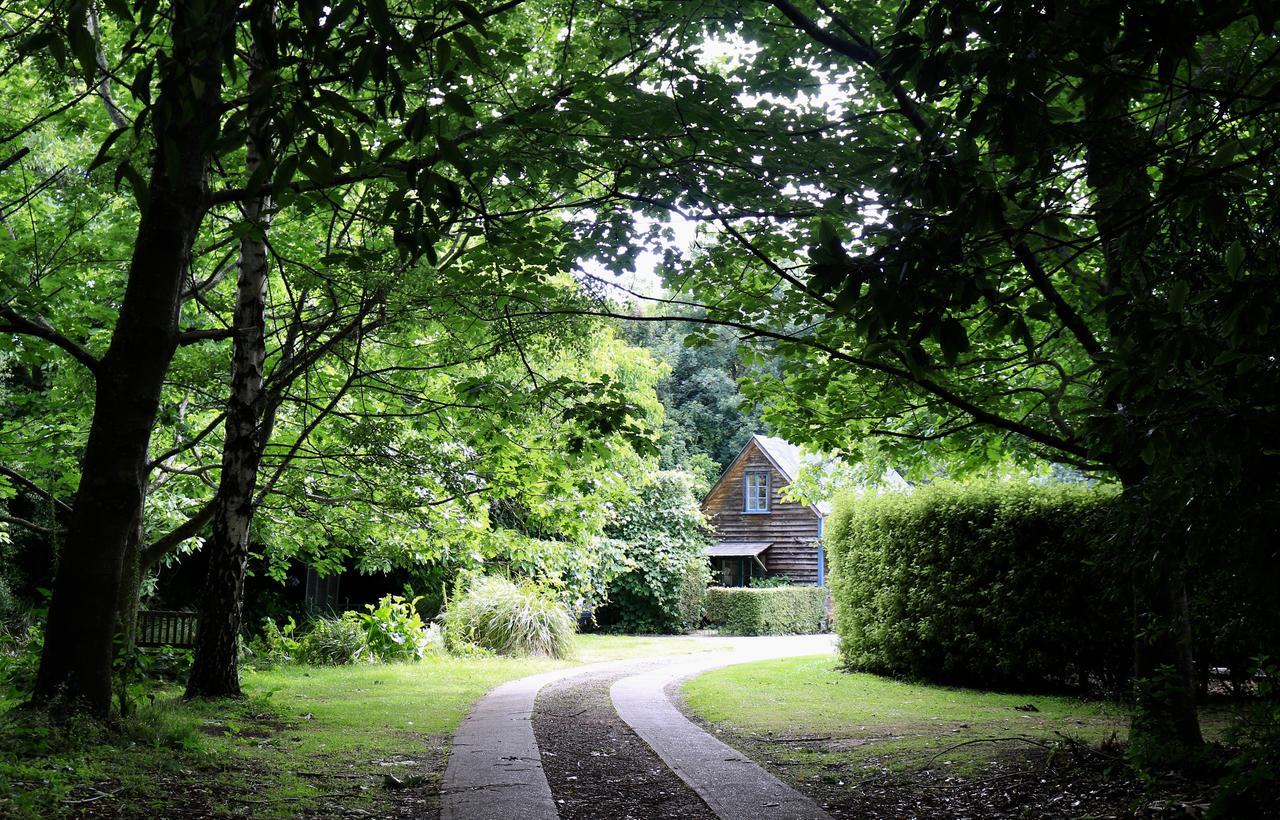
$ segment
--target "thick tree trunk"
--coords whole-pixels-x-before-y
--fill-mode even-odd
[[[121,581],[117,599],[115,637],[116,694],[120,717],[127,717],[130,707],[128,688],[135,670],[132,662],[136,646],[137,630],[137,616],[140,604],[140,592],[144,571],[141,561],[143,526],[143,509],[138,509],[131,535],[127,542],[122,560]]]
[[[1151,422],[1131,407],[1128,391],[1146,379],[1146,352],[1126,346],[1141,321],[1143,295],[1150,290],[1148,253],[1158,230],[1150,216],[1153,193],[1146,158],[1152,155],[1145,135],[1132,120],[1122,72],[1110,70],[1111,54],[1101,50],[1090,58],[1103,68],[1093,92],[1085,101],[1086,174],[1094,196],[1093,213],[1104,258],[1103,288],[1108,297],[1106,315],[1112,346],[1107,400],[1120,424],[1109,445],[1124,489],[1130,539],[1135,611],[1134,669],[1136,701],[1129,741],[1137,766],[1151,772],[1192,761],[1203,745],[1198,719],[1190,621],[1186,590],[1187,547],[1176,527],[1167,525],[1166,499],[1157,502],[1150,467],[1141,457]]]
[[[119,315],[108,350],[98,367],[94,414],[82,462],[80,482],[57,572],[34,699],[37,703],[82,706],[98,716],[107,716],[111,705],[113,643],[123,555],[143,496],[149,439],[158,408],[161,389],[178,340],[179,296],[207,196],[207,171],[217,130],[220,106],[222,38],[229,36],[236,4],[221,2],[205,4],[174,3],[170,56],[159,65],[160,91],[152,116],[157,147]]]
[[[220,480],[212,536],[205,546],[209,560],[194,661],[186,689],[186,697],[239,697],[238,648],[250,530],[254,509],[254,495],[263,448],[265,398],[263,372],[265,357],[265,301],[268,272],[266,234],[270,218],[270,199],[262,195],[246,202],[245,219],[254,229],[241,238],[230,396],[227,411]],[[246,175],[251,178],[263,162],[269,162],[268,113],[263,89],[273,63],[269,42],[274,0],[254,4],[254,43],[250,59],[250,96],[258,95],[260,108],[251,121],[246,156]]]
[[[1135,683],[1136,707],[1129,740],[1136,759],[1155,769],[1183,765],[1204,744],[1197,713],[1195,671],[1192,654],[1192,635],[1187,596],[1184,560],[1170,559],[1173,566],[1152,568],[1150,573],[1136,571],[1134,587],[1136,625],[1135,654]]]
[[[140,607],[140,592],[143,578],[147,568],[143,566],[141,554],[143,550],[141,509],[131,537],[127,542],[122,560],[121,582],[117,599],[116,614],[116,650],[119,655],[128,655],[132,652],[136,644],[137,615]]]

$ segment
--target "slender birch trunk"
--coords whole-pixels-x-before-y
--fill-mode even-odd
[[[254,510],[254,495],[263,449],[264,421],[265,303],[268,274],[267,233],[270,221],[271,200],[266,194],[253,196],[246,202],[244,216],[251,228],[240,241],[232,368],[220,480],[211,537],[205,546],[209,559],[194,660],[186,691],[186,697],[239,697],[238,646],[250,531]],[[258,110],[251,115],[246,155],[246,176],[252,178],[263,163],[271,163],[269,94],[264,91],[273,82],[274,50],[272,43],[275,0],[258,0],[252,8],[253,44],[251,48],[248,85],[251,99],[256,99]]]

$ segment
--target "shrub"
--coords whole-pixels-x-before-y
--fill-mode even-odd
[[[372,659],[364,629],[355,612],[347,612],[338,618],[323,618],[316,620],[298,643],[297,660],[301,663],[320,666],[343,665],[366,661]]]
[[[784,587],[792,585],[792,581],[787,575],[775,575],[777,576],[759,577],[752,577],[749,582],[749,587],[754,588],[773,588]]]
[[[677,601],[677,609],[680,631],[685,632],[692,631],[701,625],[705,614],[707,593],[711,572],[708,562],[703,555],[698,555],[687,563],[681,579]]]
[[[386,595],[375,605],[365,605],[368,612],[357,615],[365,631],[367,644],[373,656],[380,661],[422,660],[429,648],[430,640],[427,627],[415,607],[420,598],[408,600],[401,596]]]
[[[1209,817],[1229,817],[1264,816],[1264,805],[1275,806],[1280,795],[1280,665],[1264,662],[1257,671],[1257,699],[1245,706],[1228,732],[1228,739],[1235,748],[1235,753],[1228,763],[1226,776],[1220,781],[1221,788],[1213,801]]]
[[[454,654],[473,654],[475,647],[505,655],[536,655],[563,658],[571,654],[575,622],[569,611],[554,595],[531,586],[519,586],[504,578],[491,576],[475,579],[466,593],[448,604],[441,619],[445,645]]]
[[[706,619],[725,633],[736,635],[765,635],[810,634],[822,631],[825,618],[827,591],[826,587],[789,586],[767,588],[713,587],[707,591]]]
[[[618,518],[608,529],[608,536],[624,543],[626,569],[609,584],[609,604],[599,614],[599,621],[620,631],[650,633],[682,633],[697,628],[701,621],[702,597],[711,576],[704,552],[706,540],[701,531],[704,520],[692,490],[694,477],[681,471],[664,471],[655,474],[637,488],[636,498],[618,509]]]
[[[246,657],[258,668],[267,668],[280,664],[287,664],[297,659],[300,647],[300,641],[294,637],[296,630],[296,623],[292,617],[288,617],[283,627],[278,626],[272,618],[263,618],[263,630],[261,636],[250,641],[245,645]]]
[[[1093,679],[1115,689],[1128,679],[1130,666],[1127,585],[1122,573],[1107,570],[1104,556],[1116,554],[1111,539],[1111,492],[1079,485],[1046,485],[990,481],[965,484],[943,481],[909,493],[840,498],[826,534],[842,660],[851,669],[964,685],[1023,688],[1077,684]]]
[[[12,635],[0,632],[0,695],[20,699],[27,697],[33,691],[44,640],[43,621],[35,621],[16,634]]]

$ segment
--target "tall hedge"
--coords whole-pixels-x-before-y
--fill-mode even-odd
[[[706,617],[708,622],[720,628],[723,633],[735,635],[768,635],[809,634],[821,632],[825,623],[827,589],[823,587],[797,586],[767,588],[713,587],[706,592]]]
[[[973,483],[940,482],[905,493],[845,497],[838,500],[826,537],[840,646],[845,665],[858,670],[964,685],[1029,688],[1100,683],[1109,688],[1121,686],[1130,676],[1130,626],[1127,577],[1110,563],[1117,551],[1110,519],[1114,493],[1082,486],[989,481]]]

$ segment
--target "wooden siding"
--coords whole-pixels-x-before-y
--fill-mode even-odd
[[[819,516],[809,506],[782,499],[781,491],[790,481],[777,469],[752,441],[707,497],[701,506],[715,539],[726,541],[769,541],[774,543],[760,557],[771,575],[787,575],[795,584],[818,584],[818,560]],[[768,513],[744,513],[744,474],[750,471],[768,471],[770,478],[770,508]]]

